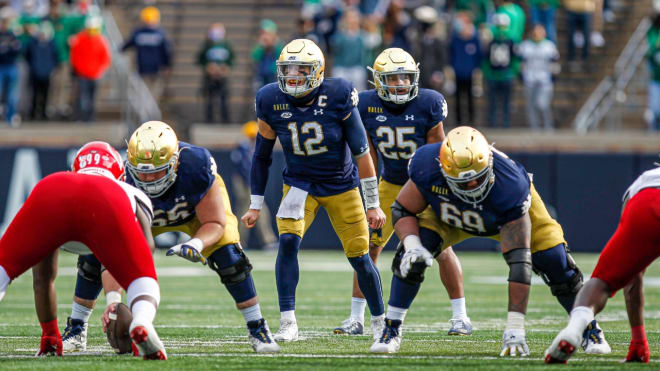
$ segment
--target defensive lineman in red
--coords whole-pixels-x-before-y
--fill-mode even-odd
[[[613,296],[618,290],[625,287],[624,291],[632,338],[625,362],[649,362],[650,353],[643,322],[643,303],[642,276],[647,266],[660,256],[660,167],[645,172],[629,187],[623,197],[624,207],[617,230],[607,244],[601,254],[591,278],[583,287],[576,298],[567,327],[560,332],[545,353],[545,363],[565,363],[574,352],[582,338],[582,334],[587,326],[604,307],[609,297]]]
[[[153,241],[150,233],[144,234],[141,224],[150,225],[151,205],[147,197],[138,190],[117,180],[123,173],[123,164],[117,151],[106,143],[93,142],[81,148],[74,160],[74,172],[59,172],[46,177],[37,184],[26,201],[13,220],[0,240],[0,301],[4,295],[9,283],[28,269],[45,261],[56,261],[58,248],[68,242],[75,241],[88,247],[127,292],[127,300],[134,317],[130,327],[131,338],[144,359],[166,359],[166,352],[152,324],[160,298],[160,293],[150,247]],[[36,299],[37,312],[42,328],[41,346],[37,355],[62,354],[62,341],[57,325],[57,318],[46,318],[52,315],[50,309],[55,302],[54,285],[48,285],[50,291]]]

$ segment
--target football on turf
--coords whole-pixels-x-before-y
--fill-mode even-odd
[[[132,348],[131,343],[132,343],[129,332],[131,322],[133,318],[130,310],[124,303],[118,303],[115,312],[110,314],[110,321],[107,327],[107,338],[109,343],[117,354],[123,354],[132,353]]]

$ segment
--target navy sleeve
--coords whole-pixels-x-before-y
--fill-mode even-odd
[[[217,166],[209,151],[204,148],[198,147],[194,148],[184,148],[182,152],[189,151],[191,156],[194,156],[195,167],[189,167],[196,170],[192,172],[192,184],[195,191],[193,194],[199,194],[199,200],[201,200],[206,194],[215,181],[215,175],[217,171]]]
[[[358,107],[359,99],[358,90],[354,88],[352,83],[343,79],[337,79],[342,82],[339,89],[337,93],[341,100],[339,103],[340,109],[344,116],[352,112],[354,108]]]
[[[369,148],[366,131],[362,122],[357,108],[355,107],[351,110],[351,114],[344,122],[343,131],[344,129],[344,135],[347,140],[351,152],[354,157],[358,157],[369,151]]]
[[[256,117],[261,120],[267,123],[268,123],[265,110],[263,108],[263,104],[264,96],[263,92],[265,88],[266,87],[261,87],[263,88],[259,89],[256,95],[255,100],[255,105]]]
[[[434,127],[440,122],[444,121],[447,117],[448,111],[447,103],[444,97],[439,93],[433,92],[432,102],[430,102],[431,109],[430,110],[430,119],[427,123],[429,130]]]
[[[260,135],[262,134],[257,134],[255,149],[252,160],[252,164],[250,172],[250,183],[251,195],[264,195],[267,183],[269,171],[268,170],[272,162],[272,152],[276,139],[267,139]]]
[[[358,95],[359,99],[358,106],[358,111],[361,119],[366,116],[368,108],[367,109],[368,105],[363,98],[365,96],[364,92]]]

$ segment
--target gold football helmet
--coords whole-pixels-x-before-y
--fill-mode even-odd
[[[319,47],[312,41],[307,39],[295,39],[287,44],[283,49],[276,63],[279,88],[283,92],[297,98],[302,97],[321,85],[324,77],[324,73],[325,63],[323,54]]]
[[[491,148],[486,139],[478,130],[467,126],[461,126],[453,129],[448,133],[442,144],[440,152],[440,160],[441,170],[446,179],[449,187],[458,198],[465,202],[475,204],[484,200],[488,195],[494,183],[495,177],[493,171],[493,157]]]
[[[172,128],[164,122],[156,121],[148,121],[141,125],[132,135],[128,143],[126,168],[131,175],[137,187],[141,189],[152,198],[162,196],[174,183],[177,176],[176,172],[178,164],[179,152],[179,145],[177,137]],[[157,173],[165,171],[164,175],[156,179],[143,180],[151,174]]]
[[[373,81],[370,81],[375,87],[380,98],[385,101],[389,101],[398,104],[403,104],[415,98],[418,94],[418,85],[420,72],[419,67],[411,55],[402,49],[398,48],[388,48],[379,54],[374,63],[373,67],[366,67],[373,73]],[[406,85],[393,84],[394,80],[398,78],[407,77],[410,83]]]

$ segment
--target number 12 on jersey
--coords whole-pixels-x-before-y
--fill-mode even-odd
[[[295,155],[304,156],[312,156],[324,153],[328,151],[327,146],[320,145],[324,138],[323,129],[319,123],[315,121],[309,121],[302,124],[300,130],[301,134],[308,134],[312,131],[314,136],[307,139],[303,142],[301,147],[300,138],[296,122],[290,122],[287,127],[291,133],[291,139],[293,151]]]

